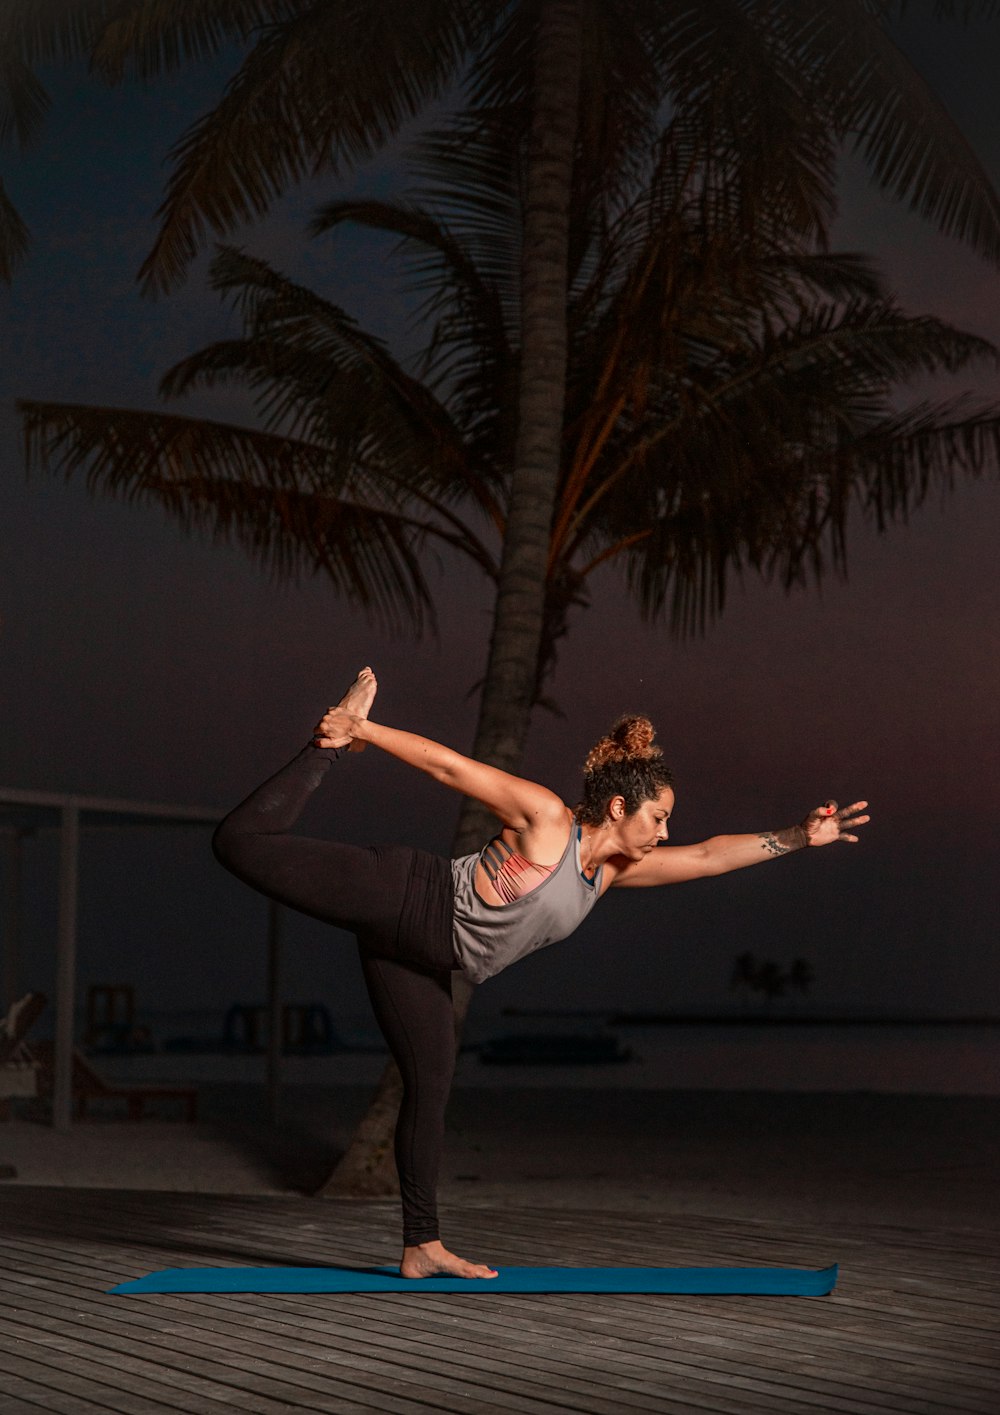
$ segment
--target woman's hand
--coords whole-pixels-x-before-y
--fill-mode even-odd
[[[836,801],[828,801],[825,805],[810,812],[801,825],[808,846],[822,846],[838,840],[856,844],[858,837],[852,832],[858,827],[868,823],[870,816],[856,814],[867,809],[867,801],[856,802],[849,806],[838,809]]]
[[[351,752],[363,751],[366,743],[358,738],[359,727],[367,719],[379,686],[371,666],[364,666],[338,704],[330,707],[315,728],[312,741],[315,747],[339,749],[345,747]]]
[[[355,732],[363,719],[339,706],[329,708],[314,730],[313,739],[314,746],[322,748],[342,747],[351,743]]]

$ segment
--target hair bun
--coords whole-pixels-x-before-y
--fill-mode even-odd
[[[584,769],[589,772],[596,770],[610,762],[623,762],[630,759],[647,760],[661,757],[661,749],[653,745],[655,731],[649,718],[637,715],[627,715],[618,720],[607,735],[601,738],[588,755]]]

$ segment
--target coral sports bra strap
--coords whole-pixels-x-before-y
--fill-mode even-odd
[[[533,862],[514,850],[499,834],[485,846],[480,855],[480,862],[489,880],[499,897],[506,903],[510,903],[524,895],[548,878],[558,865],[543,865]]]

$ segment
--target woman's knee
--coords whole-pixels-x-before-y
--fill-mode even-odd
[[[453,1057],[436,1063],[425,1060],[418,1068],[415,1075],[404,1076],[403,1093],[401,1111],[415,1111],[429,1118],[434,1117],[436,1121],[443,1117],[451,1092],[455,1066]]]
[[[213,833],[211,845],[215,858],[224,868],[242,878],[255,875],[261,862],[261,849],[262,837],[252,831],[241,829],[231,816],[223,820]]]
[[[237,854],[237,844],[240,838],[239,832],[234,829],[231,823],[231,818],[227,817],[218,826],[212,836],[211,845],[213,853],[218,862],[226,868],[231,870]]]

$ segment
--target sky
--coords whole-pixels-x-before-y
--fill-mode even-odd
[[[871,800],[873,819],[858,847],[831,847],[710,882],[607,897],[577,936],[489,982],[481,1006],[724,1011],[736,1001],[728,983],[735,955],[810,960],[816,979],[806,1006],[820,1012],[960,1015],[996,1011],[1000,961],[996,881],[1000,666],[996,480],[957,488],[881,538],[859,522],[851,528],[848,580],[792,595],[754,582],[735,588],[722,620],[701,639],[678,644],[662,625],[645,626],[611,574],[572,623],[552,688],[565,717],[537,714],[523,770],[573,800],[585,751],[621,711],[648,711],[679,780],[672,839],[787,826],[825,798]],[[177,293],[154,302],[140,297],[134,275],[151,242],[170,144],[219,89],[219,65],[138,91],[104,89],[84,74],[50,74],[54,104],[42,138],[28,156],[3,155],[5,182],[35,234],[32,255],[0,302],[0,497],[6,530],[0,578],[0,784],[227,808],[291,755],[362,664],[373,664],[381,684],[374,716],[468,749],[492,611],[486,586],[446,559],[432,573],[439,632],[421,641],[380,631],[318,582],[273,585],[236,550],[185,537],[157,511],[89,499],[82,485],[24,478],[14,397],[154,407],[157,377],[177,359],[235,327],[197,266]],[[204,832],[152,831],[87,837],[81,889],[80,981],[134,981],[141,1005],[220,1008],[263,995],[264,905],[213,864]],[[848,160],[836,244],[872,255],[909,311],[937,314],[1000,343],[1000,277],[995,269],[881,197]],[[313,205],[341,190],[326,182],[292,196],[238,242],[327,293],[397,344],[403,318],[381,241],[308,242],[303,230]],[[355,840],[401,840],[446,852],[458,804],[441,789],[372,751],[347,762],[302,827]],[[903,41],[1000,182],[1000,136],[994,87],[1000,25],[909,27]],[[341,1019],[364,1013],[360,976],[348,941],[305,919],[289,921],[285,988],[297,1000],[324,1000]],[[51,835],[27,843],[23,986],[51,986],[55,844]],[[384,194],[399,180],[399,157],[389,154],[343,190]],[[188,408],[235,417],[237,399]],[[996,397],[996,376],[985,369],[976,390]]]

